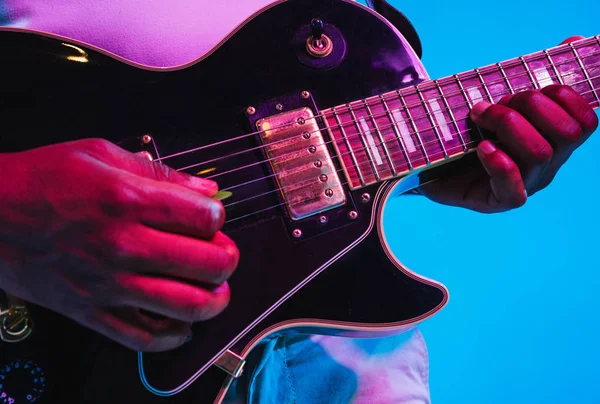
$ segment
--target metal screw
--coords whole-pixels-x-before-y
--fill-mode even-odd
[[[319,222],[322,224],[326,224],[328,222],[328,218],[325,216],[320,216],[319,218]]]
[[[294,229],[292,233],[292,236],[295,238],[300,238],[302,235],[302,231],[299,229]]]
[[[322,167],[322,162],[319,160],[317,160],[314,162],[314,166],[318,168]]]
[[[315,153],[316,151],[316,146],[312,145],[310,147],[309,145],[308,151],[311,153]]]
[[[327,175],[323,174],[322,173],[319,177],[319,180],[322,182],[326,182],[328,179]]]
[[[364,193],[363,195],[362,193],[361,199],[363,203],[367,203],[369,202],[371,197],[370,194],[366,193]]]
[[[297,117],[297,122],[299,125],[303,125],[306,121],[305,118],[301,117],[299,117],[298,119]]]
[[[327,197],[332,197],[333,195],[333,190],[331,189],[326,189],[325,192],[324,192]]]
[[[152,141],[152,137],[149,135],[144,135],[142,138],[142,142],[145,144],[147,144],[151,142]]]
[[[308,132],[303,132],[302,137],[305,139],[309,139],[311,136],[312,135]]]
[[[302,98],[306,99],[309,98],[310,94],[308,91],[302,91],[301,94]]]
[[[251,106],[247,108],[246,111],[248,115],[251,115],[255,114],[256,110],[254,107]]]
[[[283,106],[282,104],[278,104],[274,107],[279,111],[282,111],[283,110]]]
[[[351,211],[348,213],[348,217],[352,220],[356,219],[358,217],[358,213],[355,211]]]

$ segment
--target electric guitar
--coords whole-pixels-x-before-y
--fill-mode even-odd
[[[446,287],[406,269],[388,248],[382,223],[383,206],[390,197],[410,191],[420,183],[433,179],[452,161],[469,157],[485,134],[467,120],[470,107],[481,100],[496,101],[508,94],[555,84],[569,84],[596,108],[600,101],[600,35],[437,80],[430,81],[419,59],[420,43],[408,22],[401,34],[389,20],[359,4],[348,0],[276,1],[248,19],[217,47],[193,63],[175,68],[148,68],[68,38],[18,29],[1,28],[2,78],[0,152],[11,152],[84,137],[104,137],[157,163],[216,180],[225,194],[226,222],[223,229],[238,245],[242,260],[229,282],[232,294],[230,306],[214,319],[194,325],[192,340],[172,352],[134,353],[56,314],[30,303],[15,312],[1,311],[4,340],[31,332],[22,342],[0,342],[0,402],[28,403],[89,402],[221,402],[232,381],[242,376],[248,355],[260,341],[288,333],[377,337],[398,333],[438,312],[449,300]]]

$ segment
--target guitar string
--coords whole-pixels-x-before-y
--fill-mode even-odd
[[[425,161],[425,157],[422,150],[418,149],[419,157],[415,157],[411,160],[410,155],[403,143],[400,143],[400,139],[396,137],[381,142],[378,138],[376,142],[374,137],[375,146],[382,146],[385,144],[395,146],[397,143],[405,163],[408,169],[412,163],[421,159]],[[275,173],[257,178],[221,189],[224,191],[228,191],[263,180],[265,180],[276,176],[278,174]],[[297,152],[292,152],[284,155],[275,157],[257,162],[221,173],[217,175],[224,175],[227,174],[256,165],[261,164],[277,159],[279,159]],[[352,165],[358,172],[367,171],[374,171],[370,165],[371,158],[369,161],[361,161],[358,165],[353,163]],[[330,153],[332,158],[338,158],[343,167],[345,165],[341,157],[351,155],[354,151],[349,151],[344,153]],[[444,143],[441,138],[436,136],[436,138],[430,141],[421,143],[424,150],[427,145]],[[458,119],[449,119],[450,123],[455,124],[451,126],[459,127],[458,123],[469,119],[469,115]],[[453,135],[462,135],[473,130],[477,130],[477,128],[473,128],[455,132],[449,128],[450,134]],[[449,146],[452,147],[457,147],[466,148],[468,145],[473,143],[473,141],[468,141],[456,146]],[[384,131],[389,128],[393,128],[393,124],[385,126],[379,126],[379,132]],[[431,130],[440,127],[439,125],[425,127],[422,131]],[[347,139],[354,137],[361,137],[360,133],[357,134],[341,137]],[[317,144],[318,145],[326,145],[335,142],[335,140]],[[393,155],[389,154],[388,155],[392,161],[391,157],[401,155],[397,153]],[[443,154],[443,150],[440,145],[440,151],[435,153]],[[581,94],[592,93],[594,90],[590,90]],[[416,135],[416,133],[408,131],[410,135]],[[298,184],[290,184],[288,187],[296,186]],[[300,157],[295,157],[287,160],[290,161]],[[307,164],[304,167],[308,167],[314,163]],[[389,161],[386,167],[391,165]],[[206,178],[214,178],[216,175]],[[367,170],[363,167],[367,165]],[[394,171],[398,168],[394,166]],[[581,82],[588,82],[585,80]],[[340,126],[339,124],[333,126]],[[396,163],[393,160],[392,163]],[[301,166],[296,168],[301,168]],[[592,78],[596,79],[597,77]]]
[[[224,208],[226,208],[242,203],[258,198],[274,193],[277,193],[288,188],[302,186],[306,183],[315,181],[315,177],[307,180],[303,180],[286,186],[287,187],[278,187],[272,190],[259,194],[225,205]],[[397,179],[414,171],[423,167],[427,166],[427,163],[410,169],[408,168],[391,177],[387,177],[378,182]],[[431,154],[432,159],[431,163],[434,164],[447,159],[444,155],[442,150]],[[446,151],[449,152],[449,158],[457,155],[461,153],[451,154],[451,150],[463,150],[463,145],[462,144],[447,148]],[[404,150],[397,152],[388,154],[390,158],[396,156],[404,156]],[[466,146],[479,143],[481,140],[472,140],[464,144]],[[342,166],[342,168],[334,170],[333,173],[338,174],[345,170]],[[476,129],[474,128],[469,128],[461,132],[464,133]],[[250,182],[255,182],[268,177],[262,177]],[[340,185],[350,184],[348,180]],[[226,190],[233,189],[233,187],[223,189]],[[327,175],[331,175],[331,173],[322,173]],[[268,176],[273,178],[276,174]],[[431,143],[439,143],[436,141],[432,141]],[[474,148],[470,150],[476,150]]]
[[[240,155],[250,152],[259,150],[276,145],[289,140],[289,138],[273,142],[267,145],[262,145],[232,153],[227,155],[218,157],[205,161],[193,164],[177,169],[178,171],[182,171]],[[403,118],[405,122],[412,123],[419,119],[425,119],[425,117],[431,117],[435,116],[428,112],[428,109],[425,104],[422,102],[414,104],[407,104],[405,109],[404,105],[400,110],[408,111],[408,106],[420,106],[425,110],[425,114]],[[247,168],[273,160],[286,157],[295,153],[291,153],[266,159],[249,165],[240,167],[221,173],[206,177],[208,179],[210,179],[236,171]],[[450,94],[444,94],[439,98],[435,97],[427,100],[441,101],[445,105],[439,107],[439,112],[444,112],[448,113],[453,110],[445,106],[446,101],[442,101],[446,98],[454,96]],[[364,107],[356,107],[356,109],[348,108],[344,110],[340,109],[335,112],[342,116],[345,113],[357,111],[361,109],[367,109]],[[351,119],[335,124],[334,126],[342,127],[346,125],[353,125],[359,123],[355,120]],[[388,117],[387,111],[380,114],[367,114],[371,119]],[[508,92],[498,92],[492,96],[500,96],[512,94],[511,89],[507,87]],[[571,86],[582,84],[589,84],[587,78],[580,81],[569,84]],[[578,74],[577,72],[570,72],[560,76],[562,78]],[[306,131],[306,133],[312,134],[321,132],[322,128],[314,131]],[[586,66],[586,68],[600,67],[600,63]],[[330,141],[324,143],[314,144],[314,146],[325,145],[334,142]],[[360,136],[360,133],[356,135],[345,137],[338,138],[342,140],[352,137]],[[423,128],[426,130],[437,128],[440,126],[435,126]],[[229,140],[225,140],[212,145],[227,143]],[[466,90],[461,90],[464,97],[467,98]],[[191,151],[179,152],[179,155],[190,153]],[[394,126],[394,122],[384,127],[386,128]],[[481,85],[468,88],[485,88]],[[527,72],[516,76],[526,76]],[[507,79],[511,79],[515,76],[507,76]],[[416,132],[408,132],[412,135],[416,135]],[[288,123],[279,127],[292,125]],[[322,114],[315,117],[322,117],[326,115]],[[598,77],[590,77],[591,81]],[[325,129],[331,129],[328,124]],[[156,159],[155,162],[162,160]],[[334,110],[339,107],[333,107]],[[400,100],[400,96],[396,99]],[[191,149],[196,151],[199,149]],[[504,82],[504,80],[498,82]],[[419,94],[415,92],[415,95]]]
[[[279,156],[277,156],[243,166],[239,167],[207,177],[209,179],[215,178],[219,176],[228,174],[271,161],[288,157],[296,152],[292,152]],[[250,180],[243,183],[231,186],[222,190],[229,190],[265,179],[273,177],[276,174],[272,174],[264,177]],[[373,142],[381,145],[389,143],[395,144],[398,141],[401,148],[407,149],[406,148],[399,138],[396,137],[383,142]],[[426,145],[434,143],[443,143],[438,135],[433,141],[420,143],[423,147],[418,147],[423,150]],[[342,136],[337,139],[340,140],[354,138],[362,136],[358,130],[356,134],[348,136]],[[418,143],[417,132],[412,132],[408,129],[408,135]],[[392,121],[389,125],[384,125],[374,130],[384,130],[395,126]],[[423,130],[430,130],[440,128],[440,124],[423,128]],[[588,80],[584,79],[579,82],[572,83],[571,85],[584,84],[582,83],[588,84]],[[335,142],[336,140],[316,144],[312,146],[325,145]],[[411,163],[410,157],[410,153],[407,152],[404,160]],[[353,153],[353,151],[348,151],[348,152],[337,155],[339,157]],[[374,115],[368,114],[366,115],[375,121]],[[450,119],[450,122],[457,125],[457,120]],[[352,164],[360,172],[360,165]],[[458,121],[467,119],[469,117],[468,116],[459,119]],[[595,92],[595,90],[590,90],[584,94]],[[424,156],[414,157],[417,159],[424,158]],[[344,125],[337,124],[333,126],[340,127]],[[508,93],[498,93],[496,96],[503,94],[510,94]],[[590,77],[590,80],[598,78],[594,76],[595,77]],[[200,163],[192,166],[197,166],[205,163]],[[327,125],[327,129],[331,129],[331,127]],[[361,164],[369,164],[368,162],[364,162]],[[431,117],[431,113],[426,115]],[[423,153],[421,149],[419,155]],[[292,160],[299,157],[293,157]],[[413,134],[416,138],[412,138]],[[454,134],[461,134],[458,132]],[[352,122],[356,123],[358,122],[354,121]]]
[[[228,220],[224,223],[226,224],[272,209],[282,206],[291,204],[289,202],[285,202],[274,205]],[[264,196],[273,193],[280,192],[280,190],[286,188],[274,188],[276,189],[259,194],[253,196],[224,206],[226,208]],[[372,185],[376,183],[390,180],[399,179],[399,175],[369,184]],[[305,180],[286,186],[288,187],[297,186],[312,180]],[[413,171],[427,165],[421,165],[423,166],[416,167],[411,170],[403,171],[402,174],[409,175],[411,171]],[[454,149],[463,149],[462,145],[458,145],[447,149],[448,151]],[[301,203],[314,198],[313,196],[309,198],[305,198],[294,203]],[[479,140],[476,140],[465,143],[468,145],[480,142]],[[434,163],[440,162],[446,158],[442,158],[431,162]],[[349,184],[349,181],[339,183],[343,186]],[[342,168],[333,172],[338,173],[345,170]],[[390,156],[401,154],[404,152],[400,151],[400,153],[391,154]],[[465,130],[465,132],[475,129],[473,128]],[[441,154],[441,152],[440,152],[431,155]],[[593,92],[591,90],[585,93]]]
[[[155,159],[154,161],[158,162],[190,153],[232,142],[263,133],[264,131],[260,130],[254,132],[248,133],[229,139],[190,149]],[[397,91],[403,91],[418,87],[418,85],[429,85],[444,79],[451,79],[451,77],[462,75],[473,75],[473,77],[468,77],[460,78],[460,80],[472,79],[479,80],[478,74],[473,71],[467,71],[456,75],[445,77],[441,79],[425,81],[414,86],[401,89]],[[541,67],[546,68],[550,67],[554,68],[581,60],[599,55],[600,52],[593,52],[586,55],[579,55],[579,57],[574,57],[570,59],[566,59],[559,63],[545,64]],[[507,81],[503,77],[502,79],[494,80],[485,83],[481,83],[471,88],[483,89],[490,85],[504,83]],[[466,89],[459,89],[458,91],[447,93],[442,96],[449,97],[461,95],[466,96]],[[530,72],[526,71],[506,77],[509,79],[514,79],[518,77],[528,77]],[[407,104],[406,107],[421,106],[423,102],[418,102],[411,104]],[[491,65],[479,68],[480,73],[487,74],[484,69],[494,66]],[[314,116],[308,119],[315,119],[324,117],[323,113]],[[270,129],[272,130],[291,125],[287,123]],[[569,72],[561,75],[561,77],[576,74],[576,72]],[[207,164],[216,160],[209,160],[200,164]],[[581,40],[584,41],[591,40],[596,37]],[[508,69],[514,66],[507,66],[502,69]],[[386,99],[389,100],[394,100],[396,96]],[[436,88],[433,88],[425,91],[431,91],[436,90]],[[596,41],[600,44],[600,35],[599,37]],[[454,80],[449,84],[457,84]],[[523,66],[519,64],[513,67],[520,67]],[[511,63],[517,63],[519,62],[509,61]],[[226,158],[231,156],[224,156],[221,158]],[[442,99],[436,97],[435,100]],[[539,67],[533,70],[541,69]],[[386,100],[385,96],[382,98]],[[584,46],[588,46],[586,43]],[[586,66],[588,69],[590,66]],[[442,83],[444,86],[446,83]],[[446,110],[445,106],[443,109]]]
[[[285,154],[265,159],[205,177],[208,179],[213,179],[220,176],[229,174],[269,162],[286,158],[286,161],[294,160],[303,156],[287,158],[299,152],[293,151]],[[382,117],[382,114],[373,114],[367,113],[365,117],[370,118],[372,128],[368,128],[369,132],[381,132],[391,128],[393,129],[397,124],[391,121],[386,113],[385,117],[391,122],[386,125],[378,125],[375,127],[371,122],[376,122],[376,117]],[[345,136],[341,136],[336,139],[309,145],[307,146],[321,146],[336,143],[340,140],[360,138],[362,134],[358,131],[354,134]],[[434,143],[440,143],[439,137],[434,140],[429,142],[419,143],[417,136],[418,132],[413,132],[407,128],[407,133],[415,143],[423,144],[423,146]],[[374,138],[374,143],[381,145],[391,142],[394,144],[397,142],[402,145],[399,147],[406,147],[401,143],[401,139],[396,137],[392,139],[387,140],[382,143]],[[354,126],[360,123],[355,120],[351,120],[340,123],[336,123],[333,127],[342,127],[347,124]],[[427,126],[419,130],[424,131],[441,129],[442,124],[438,124],[431,126]],[[252,180],[238,185],[231,186],[223,190],[230,190],[249,183],[255,182],[257,180]],[[469,115],[455,120],[450,117],[449,122],[456,124],[460,121],[468,119]],[[207,163],[200,163],[177,169],[181,171],[205,164]],[[434,115],[427,113],[412,120],[415,121],[418,119],[425,119],[424,116],[434,118]],[[587,83],[589,80],[585,79],[581,81],[572,83],[570,86]],[[493,95],[495,96],[508,95],[513,93],[500,92]],[[352,151],[340,154],[339,156],[351,154]],[[305,132],[311,134],[321,132],[321,130],[310,132]],[[328,124],[323,130],[332,129]],[[262,178],[268,178],[274,175],[270,175]],[[595,79],[598,77],[590,77],[590,79]],[[290,141],[287,137],[284,141]],[[595,92],[595,90],[591,90],[588,92]],[[410,153],[406,152],[408,158]],[[460,132],[450,134],[460,134]]]
[[[234,141],[241,140],[248,137],[263,133],[264,131],[260,130],[253,132],[247,133],[236,137],[211,144],[202,146],[179,152],[154,160],[160,161],[193,152]],[[557,64],[550,60],[551,64],[546,64],[541,67],[545,68],[552,67],[554,68],[569,63],[575,62],[582,57],[578,55],[580,57],[574,57],[571,59],[566,59]],[[600,45],[600,34],[596,37],[586,38],[581,42],[589,41],[596,42]],[[522,77],[529,76],[529,72],[527,71],[508,77],[512,79],[518,77]],[[449,79],[454,76],[473,74],[474,70],[456,74],[456,75],[445,77]],[[504,78],[496,81],[489,81],[486,85],[505,82]],[[600,52],[594,52],[584,56],[583,58],[590,57],[600,54]],[[421,85],[438,81],[445,78],[435,80],[428,80],[419,84]],[[462,89],[457,92],[448,94],[447,96],[452,96],[465,92]],[[479,68],[480,71],[490,67],[494,67],[493,64]],[[278,127],[271,128],[271,130],[287,126],[288,124],[284,124]],[[512,60],[507,62],[517,63],[518,68],[523,65]],[[421,105],[420,103],[406,105],[409,107]],[[316,115],[310,119],[323,117],[322,113],[321,115]],[[484,88],[482,84],[474,87],[476,88]],[[416,86],[408,87],[399,90],[406,90]],[[552,48],[545,50],[548,51],[554,50],[557,48]],[[478,79],[476,72],[473,79]],[[535,54],[544,51],[540,51],[530,55],[531,57]],[[495,65],[501,65],[502,61]],[[510,68],[513,66],[508,66],[505,68]],[[587,43],[582,46],[588,46]]]

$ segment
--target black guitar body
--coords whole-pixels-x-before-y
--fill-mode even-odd
[[[35,394],[39,403],[202,402],[220,400],[229,381],[227,373],[213,364],[227,349],[245,359],[259,340],[283,333],[323,333],[359,336],[379,336],[396,333],[440,310],[447,302],[447,291],[442,285],[423,279],[401,267],[388,249],[381,224],[383,205],[390,194],[404,191],[403,182],[386,182],[356,191],[346,189],[347,203],[327,212],[296,221],[290,219],[269,164],[253,164],[265,159],[258,136],[247,137],[163,161],[174,168],[196,165],[186,173],[210,169],[210,176],[245,166],[253,166],[216,177],[222,189],[263,177],[269,178],[234,189],[224,204],[240,202],[226,209],[228,221],[223,230],[239,244],[241,263],[230,280],[232,296],[230,306],[217,318],[194,326],[192,340],[176,351],[139,355],[40,307],[30,306],[35,326],[32,336],[20,343],[0,345],[0,370],[5,366],[3,392],[25,398],[32,387],[30,376],[13,365],[34,362],[44,376],[44,392]],[[206,57],[187,66],[161,71],[118,60],[92,47],[69,40],[15,30],[0,33],[0,49],[3,84],[0,96],[0,152],[18,151],[63,141],[92,137],[106,138],[134,152],[146,150],[160,157],[238,137],[257,130],[249,124],[247,108],[254,105],[259,113],[275,114],[277,103],[288,109],[296,103],[313,102],[322,109],[416,83],[427,78],[414,53],[392,25],[361,5],[343,0],[282,1],[256,15]],[[323,19],[331,35],[342,38],[331,59],[311,60],[297,38],[305,40],[309,22],[315,17]],[[149,134],[154,140],[146,145],[140,139]],[[303,101],[302,91],[308,91],[312,97]]]

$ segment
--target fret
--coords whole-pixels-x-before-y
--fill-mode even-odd
[[[537,52],[527,56],[523,57],[523,59],[528,67],[530,73],[533,77],[539,89],[554,84],[559,84],[561,83],[559,74],[557,77],[556,71],[548,67],[548,55],[543,52]]]
[[[350,104],[346,104],[348,111],[357,130],[357,134],[362,144],[363,148],[366,153],[369,162],[375,176],[376,182],[380,182],[381,178],[376,166],[372,153],[371,149],[371,145],[367,144],[365,137],[359,125],[359,123],[353,110]]]
[[[475,71],[470,71],[457,75],[465,92],[465,93],[470,100],[472,105],[479,103],[481,101],[488,101],[493,103],[493,101],[486,92],[481,86],[481,81],[479,77]]]
[[[456,120],[454,114],[450,105],[448,101],[445,96],[441,86],[438,80],[433,80],[444,104],[447,109],[449,115],[454,126],[461,145],[463,149],[463,151],[467,151],[467,146],[464,140],[463,136]]]
[[[344,163],[343,157],[349,155],[355,168],[357,174],[359,178],[360,184],[363,187],[367,185],[367,184],[359,166],[357,159],[348,137],[343,127],[343,125],[339,116],[334,107],[331,110],[337,124],[337,128],[338,126],[347,149],[349,153],[344,153],[338,149],[338,154],[349,178],[349,181],[352,182],[351,176],[349,173],[349,166]],[[331,132],[332,138],[336,137]],[[335,143],[336,147],[338,144],[337,139]]]
[[[406,102],[399,90],[396,93],[408,117],[408,119],[414,131],[414,134],[417,139],[423,154],[426,164],[430,166],[431,162],[427,152],[425,149],[423,142],[418,129],[410,111],[407,106]]]
[[[401,147],[408,157],[406,161],[410,162],[408,169],[414,169],[427,165],[425,159],[420,147],[418,137],[411,131],[409,121],[411,121],[396,91],[382,94],[390,114],[389,119],[393,122],[393,134],[399,136],[392,142],[397,140],[401,141]],[[405,166],[404,162],[400,160],[401,167]],[[382,123],[382,125],[389,125],[389,123]],[[388,133],[391,137],[392,133]]]
[[[418,95],[421,101],[424,106],[426,115],[427,115],[437,139],[443,152],[444,158],[448,158],[448,154],[443,142],[443,141],[438,129],[438,125],[436,123],[433,118],[431,109],[427,105],[427,103],[418,85],[415,87]]]
[[[596,99],[596,103],[597,101],[600,105],[600,98],[593,84],[585,66],[582,61],[573,43],[568,44],[572,51],[582,71],[585,78],[589,84],[591,90]]]
[[[387,117],[391,125],[391,127],[395,135],[399,145],[402,153],[407,163],[409,170],[413,170],[413,166],[408,154],[405,143],[398,127],[398,123],[396,121],[393,117],[392,113],[383,95],[380,95],[379,97],[381,101]]]
[[[519,57],[519,59],[524,67],[530,80],[532,84],[534,89],[538,89],[539,87],[529,68],[527,63],[524,58],[525,57]]]
[[[507,77],[503,67],[502,66],[501,62],[497,63],[496,64],[509,90],[510,94],[515,94],[515,92]]]
[[[481,83],[484,90],[490,101],[491,102],[492,102],[493,104],[494,100],[490,92],[482,75],[480,71],[481,70],[477,68],[475,71],[477,75],[479,80]]]
[[[559,84],[564,85],[564,83],[561,77],[561,76],[552,60],[550,55],[548,51],[546,50],[543,51],[543,52],[551,67],[559,83]]]
[[[469,108],[469,110],[472,109],[473,105],[470,100],[464,88],[458,75],[453,75],[453,76]],[[484,141],[484,136],[479,127],[480,126],[474,125],[482,141],[483,139]],[[468,118],[468,114],[467,112],[467,116]]]
[[[534,86],[525,66],[519,59],[512,59],[502,63],[503,69],[514,93],[534,89]]]
[[[550,50],[548,51],[551,56],[562,80],[564,84],[571,87],[580,94],[590,103],[595,102],[595,97],[590,91],[590,87],[586,78],[583,70],[577,59],[573,57],[573,53],[571,49],[568,45],[564,45]]]
[[[387,152],[393,168],[394,175],[398,175],[410,171],[410,165],[407,163],[405,151],[402,144],[399,143],[394,123],[389,118],[387,110],[388,106],[384,105],[385,97],[380,95],[367,98],[365,101],[372,117],[372,121],[376,124],[383,140],[383,146],[387,147]]]
[[[348,103],[348,111],[350,118],[355,124],[356,134],[351,135],[361,142],[354,147],[362,148],[367,159],[367,163],[372,162],[373,172],[376,172],[376,181],[394,177],[393,170],[386,160],[387,151],[382,148],[386,146],[385,143],[381,143],[377,137],[377,129],[372,122],[376,123],[377,119],[369,113],[365,107],[364,102],[362,100]]]
[[[381,148],[383,149],[386,159],[389,165],[391,170],[391,174],[393,177],[398,176],[394,165],[391,159],[389,150],[371,109],[368,104],[367,100],[363,100],[364,107],[374,127],[380,141]]]

